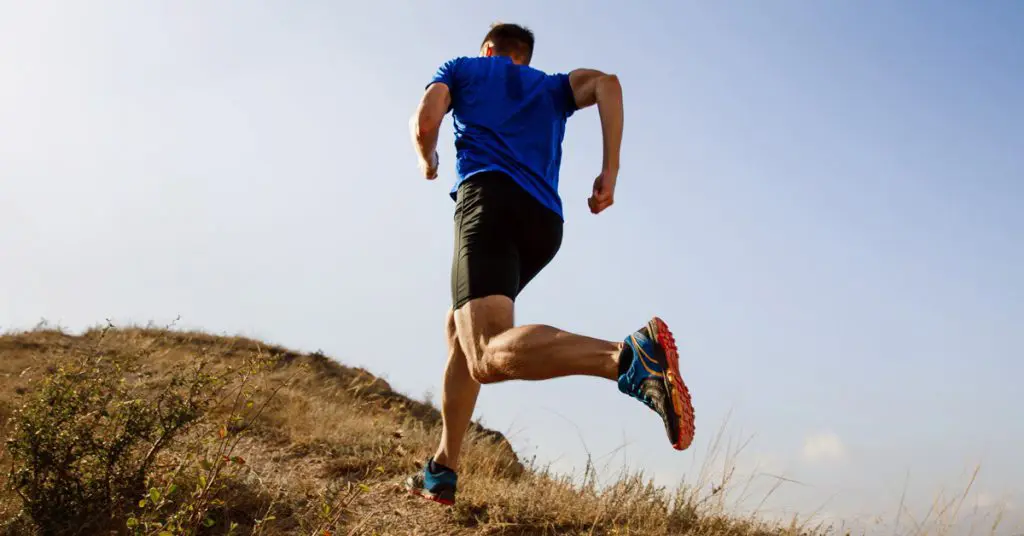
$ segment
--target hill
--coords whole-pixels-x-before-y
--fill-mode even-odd
[[[410,399],[364,369],[348,367],[320,353],[305,354],[243,338],[164,329],[116,329],[110,326],[76,335],[43,329],[0,336],[0,430],[7,439],[0,460],[6,484],[0,492],[0,532],[8,534],[476,534],[663,534],[750,535],[789,534],[797,531],[732,517],[692,490],[659,489],[641,475],[625,475],[613,485],[598,487],[592,478],[577,482],[520,460],[502,434],[474,424],[465,450],[458,502],[452,509],[415,498],[396,488],[396,484],[432,453],[439,431],[440,413],[428,403]]]

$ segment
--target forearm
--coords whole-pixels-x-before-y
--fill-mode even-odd
[[[618,79],[615,75],[607,75],[598,80],[595,89],[596,101],[602,128],[603,150],[603,170],[617,172],[619,168],[619,162],[623,130],[624,116],[621,86]]]
[[[422,119],[418,115],[413,117],[410,123],[411,136],[413,145],[419,158],[423,161],[431,161],[436,150],[439,134],[439,125],[436,126],[424,125]]]

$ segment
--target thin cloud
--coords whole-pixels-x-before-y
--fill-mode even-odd
[[[821,461],[828,461],[835,462],[845,460],[847,455],[846,449],[840,438],[835,433],[829,432],[824,432],[811,435],[805,438],[803,449],[803,456],[806,460],[814,462]]]
[[[992,509],[1005,512],[1011,511],[1015,509],[1015,506],[1008,496],[1000,496],[990,493],[982,492],[977,495],[976,502],[976,507],[980,509]]]

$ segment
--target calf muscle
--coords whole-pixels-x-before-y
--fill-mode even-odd
[[[513,380],[542,380],[573,375],[588,375],[614,380],[617,376],[619,355],[622,349],[622,344],[570,333],[548,325],[536,324],[513,327],[513,302],[505,296],[491,296],[470,301],[455,313],[456,329],[467,358],[470,373],[474,380],[482,384]]]

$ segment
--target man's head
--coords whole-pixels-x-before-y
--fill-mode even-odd
[[[531,62],[534,46],[534,35],[530,30],[520,25],[513,24],[495,23],[491,28],[481,44],[481,56],[509,56],[516,64],[527,65]]]

